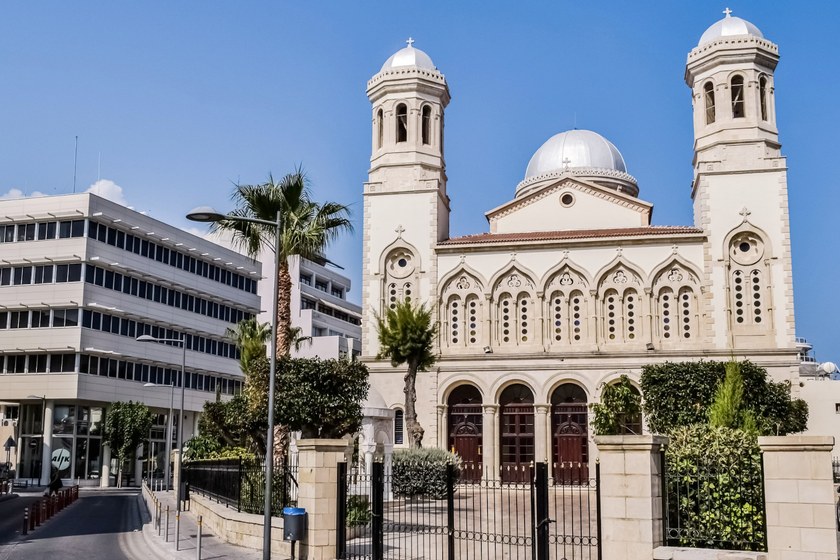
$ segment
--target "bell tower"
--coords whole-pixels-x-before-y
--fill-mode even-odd
[[[695,224],[707,231],[706,272],[711,284],[707,296],[708,312],[713,322],[716,346],[737,352],[741,349],[776,349],[785,355],[795,344],[786,162],[781,153],[776,117],[774,71],[779,60],[778,46],[766,39],[756,25],[737,17],[727,7],[724,18],[709,27],[688,55],[685,79],[692,92],[694,123],[694,178],[692,186]]]
[[[371,163],[368,180],[364,186],[363,299],[364,313],[380,313],[400,299],[409,299],[417,303],[432,305],[436,294],[437,274],[435,245],[449,236],[449,198],[446,192],[447,181],[444,154],[444,112],[450,100],[449,86],[428,55],[413,46],[414,40],[409,38],[407,45],[389,58],[378,73],[367,82],[367,94],[372,106],[372,130]],[[378,347],[372,316],[363,321],[362,356],[376,355]]]

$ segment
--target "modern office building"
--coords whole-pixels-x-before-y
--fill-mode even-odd
[[[184,439],[194,434],[198,414],[206,401],[235,394],[242,385],[237,349],[225,335],[225,329],[259,313],[258,281],[261,277],[261,264],[228,249],[93,194],[76,194],[0,201],[0,402],[0,416],[14,426],[18,446],[17,477],[45,480],[52,465],[58,467],[62,477],[106,485],[113,466],[108,448],[102,444],[103,425],[112,402],[133,400],[150,405],[157,415],[151,445],[143,451],[144,461],[123,467],[137,481],[141,470],[163,472],[167,417],[173,395],[178,409],[182,351],[178,343],[145,343],[134,340],[141,335],[185,341],[185,415],[173,418],[173,441],[178,422],[184,422]]]

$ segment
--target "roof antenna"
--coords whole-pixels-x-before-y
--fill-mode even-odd
[[[576,130],[577,130],[577,121],[576,112],[574,112],[574,124],[573,129]]]
[[[73,185],[73,193],[76,194],[76,187],[77,165],[78,143],[78,135],[76,135],[75,138],[74,161]]]

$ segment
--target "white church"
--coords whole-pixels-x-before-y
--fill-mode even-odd
[[[598,401],[605,386],[624,374],[637,382],[643,365],[664,361],[748,359],[766,368],[774,379],[798,382],[798,360],[795,336],[786,166],[776,124],[774,72],[779,59],[778,46],[765,38],[756,26],[727,12],[725,17],[707,29],[687,57],[685,80],[692,93],[694,124],[694,176],[691,192],[694,214],[693,225],[651,226],[652,204],[638,197],[643,193],[616,146],[595,131],[569,130],[548,138],[527,163],[522,181],[512,186],[512,200],[486,212],[490,231],[459,237],[449,236],[450,210],[444,152],[444,116],[450,97],[447,81],[426,53],[410,45],[391,56],[366,86],[372,109],[372,151],[369,178],[364,186],[363,309],[382,311],[401,298],[431,306],[439,323],[439,361],[431,371],[418,374],[418,418],[426,433],[422,444],[456,450],[465,461],[509,478],[534,460],[552,463],[556,478],[565,464],[592,464],[594,451],[588,404]],[[374,359],[379,349],[373,320],[364,320],[361,356],[371,367],[371,385],[381,406],[399,410],[404,403],[402,371]]]

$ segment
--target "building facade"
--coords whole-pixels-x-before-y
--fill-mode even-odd
[[[0,401],[0,414],[13,424],[18,444],[17,477],[46,481],[55,465],[63,478],[109,485],[110,452],[102,442],[103,425],[111,402],[131,400],[149,405],[157,415],[150,443],[142,452],[143,460],[123,468],[137,481],[141,474],[163,474],[167,418],[172,397],[178,409],[182,350],[178,343],[145,343],[134,340],[141,335],[186,341],[185,417],[173,417],[173,442],[178,422],[184,422],[185,440],[195,433],[197,416],[206,401],[235,394],[242,386],[237,350],[224,331],[259,312],[258,281],[261,277],[261,263],[91,193],[0,201]]]
[[[381,311],[403,298],[433,307],[438,322],[440,358],[433,371],[418,376],[418,415],[425,432],[424,444],[454,449],[467,461],[509,477],[536,459],[554,464],[555,476],[564,465],[592,463],[589,404],[598,401],[604,387],[625,373],[637,383],[643,364],[670,361],[746,358],[765,367],[773,378],[798,383],[798,359],[795,338],[786,170],[776,125],[774,72],[779,49],[751,23],[728,14],[705,32],[687,57],[685,80],[692,94],[694,130],[694,176],[690,193],[695,215],[693,225],[651,226],[652,204],[639,198],[641,188],[616,147],[600,134],[582,129],[562,132],[547,140],[531,159],[511,201],[486,212],[490,231],[452,239],[449,234],[450,213],[444,149],[444,116],[450,97],[447,81],[428,55],[410,45],[390,57],[366,86],[372,109],[372,152],[368,183],[364,184],[363,309]],[[374,359],[379,347],[372,320],[363,321],[362,354],[372,370],[371,382],[391,408],[403,406],[402,377],[388,364]]]

